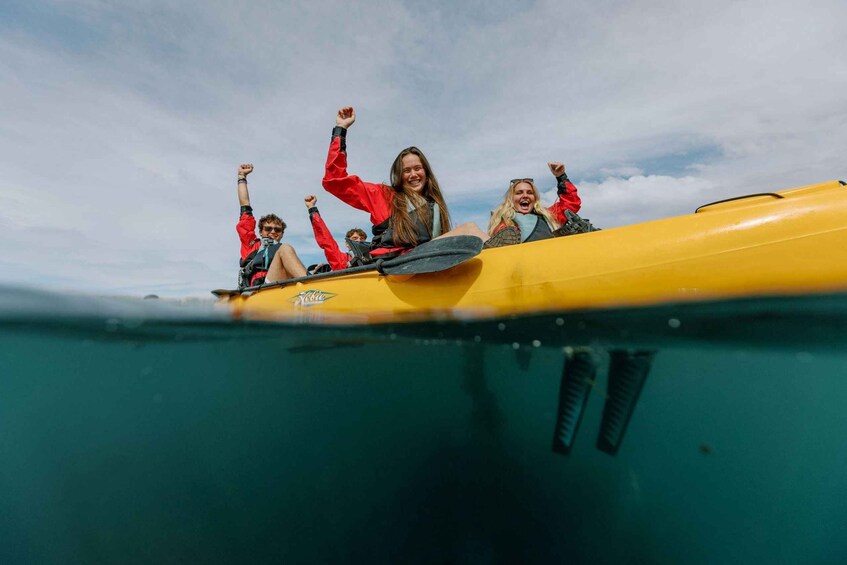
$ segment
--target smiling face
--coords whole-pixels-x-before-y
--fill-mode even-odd
[[[280,241],[283,236],[284,229],[280,223],[272,221],[268,221],[263,224],[260,233],[261,237],[269,237],[276,241]]]
[[[530,213],[532,210],[536,201],[536,193],[534,188],[529,182],[520,182],[513,187],[512,199],[514,207],[516,211],[525,214]]]
[[[406,155],[402,158],[401,171],[401,179],[402,187],[406,190],[420,194],[424,189],[426,181],[426,174],[424,166],[419,156],[412,153]]]

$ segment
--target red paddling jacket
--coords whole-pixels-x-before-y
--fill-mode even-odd
[[[364,182],[360,177],[348,174],[347,169],[346,140],[346,128],[334,127],[328,154],[325,173],[322,184],[327,191],[355,208],[369,213],[374,235],[373,246],[370,253],[374,257],[379,257],[387,254],[408,251],[412,246],[394,242],[390,223],[392,210],[391,203],[395,193],[389,185]],[[413,218],[417,224],[418,244],[423,243],[431,238],[430,231],[421,219],[412,213]],[[435,204],[429,202],[430,208]]]

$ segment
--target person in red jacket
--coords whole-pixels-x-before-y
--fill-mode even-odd
[[[349,252],[343,251],[337,244],[330,231],[320,215],[316,206],[317,200],[316,195],[310,195],[304,198],[304,202],[309,214],[310,221],[312,225],[315,238],[318,244],[323,250],[330,268],[334,271],[348,268],[354,257],[350,250],[350,244],[346,243]],[[362,229],[354,228],[346,232],[346,238],[353,241],[366,241],[367,235]]]
[[[509,244],[536,241],[562,235],[555,232],[573,217],[578,218],[576,215],[582,204],[576,188],[567,177],[564,164],[560,162],[549,162],[548,167],[557,180],[557,200],[550,208],[545,208],[540,201],[540,196],[532,178],[512,179],[502,202],[492,213],[489,224],[489,233],[493,239],[504,240]]]
[[[253,170],[253,164],[240,164],[238,171],[238,192],[241,214],[236,227],[241,244],[241,268],[239,280],[239,287],[252,286],[306,275],[306,270],[292,246],[281,242],[286,225],[276,214],[269,214],[259,219],[259,237],[256,236],[256,221],[253,215],[246,178]]]
[[[406,148],[397,156],[391,168],[390,185],[365,182],[357,176],[347,173],[346,134],[356,119],[353,107],[343,107],[338,112],[327,159],[323,185],[326,190],[351,206],[369,213],[374,235],[371,256],[378,257],[397,255],[435,238],[459,235],[472,235],[486,241],[489,236],[473,223],[468,222],[452,229],[448,211],[437,180],[424,154],[416,147]]]

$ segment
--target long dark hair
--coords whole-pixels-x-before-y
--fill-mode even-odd
[[[390,175],[391,188],[393,191],[391,219],[393,224],[394,238],[396,242],[414,246],[418,244],[417,231],[408,211],[408,205],[410,201],[432,236],[432,218],[428,207],[419,198],[415,198],[413,192],[405,190],[402,183],[403,157],[412,154],[419,157],[426,174],[426,181],[420,194],[426,201],[430,201],[439,207],[442,234],[452,230],[447,207],[436,178],[428,161],[423,153],[416,147],[412,146],[401,151],[392,164]]]

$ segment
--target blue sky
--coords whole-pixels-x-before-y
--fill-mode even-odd
[[[412,143],[425,151],[442,185],[455,220],[484,223],[512,177],[534,176],[551,200],[554,181],[545,166],[548,160],[563,160],[583,199],[582,214],[606,228],[691,212],[701,204],[734,195],[773,190],[847,177],[842,153],[847,145],[847,62],[840,39],[847,6],[843,1],[589,2],[344,2],[131,2],[5,1],[0,9],[0,225],[0,281],[105,294],[203,296],[212,288],[234,286],[238,252],[235,171],[240,162],[255,163],[250,188],[255,211],[280,213],[289,225],[286,236],[307,263],[321,260],[301,199],[315,193],[324,218],[339,237],[351,226],[367,227],[367,217],[323,193],[320,182],[335,112],[342,104],[356,106],[358,118],[348,137],[350,170],[370,181],[384,181],[396,152]]]

